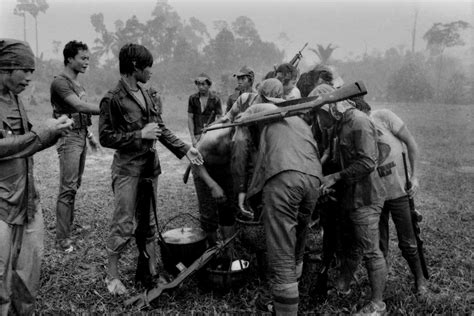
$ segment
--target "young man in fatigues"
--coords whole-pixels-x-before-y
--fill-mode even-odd
[[[237,78],[237,86],[234,93],[230,95],[227,101],[225,113],[226,113],[230,110],[237,99],[244,93],[257,93],[257,90],[253,87],[255,76],[253,69],[247,66],[243,66],[239,71],[239,72],[232,75]]]
[[[67,253],[73,251],[74,247],[71,238],[71,232],[73,224],[76,193],[80,186],[85,165],[87,147],[86,138],[92,135],[88,133],[88,128],[91,124],[91,115],[99,115],[99,106],[85,101],[85,90],[78,80],[79,73],[85,73],[89,64],[89,53],[87,45],[81,42],[72,41],[67,43],[63,51],[64,61],[64,71],[53,79],[50,90],[54,117],[65,115],[73,119],[74,123],[72,130],[58,140],[57,147],[60,166],[60,182],[56,208],[56,241],[59,248]]]
[[[148,49],[139,44],[127,44],[121,48],[119,55],[119,68],[121,76],[117,86],[106,94],[101,101],[99,127],[100,143],[105,147],[116,149],[112,165],[112,187],[114,195],[114,210],[111,223],[111,231],[107,242],[108,262],[106,284],[110,293],[120,295],[128,292],[120,278],[118,267],[119,257],[132,237],[135,236],[139,252],[136,278],[136,282],[146,287],[152,286],[152,278],[157,275],[155,251],[155,232],[154,217],[158,176],[161,172],[158,154],[155,146],[157,140],[179,158],[186,156],[192,164],[203,164],[201,154],[194,148],[178,139],[164,124],[161,115],[161,99],[155,90],[142,86],[150,79],[153,57]]]
[[[33,167],[33,155],[37,152],[54,145],[58,137],[72,125],[72,120],[63,115],[57,119],[48,119],[42,128],[33,128],[28,119],[26,112],[19,95],[28,85],[32,78],[32,74],[35,68],[35,61],[33,53],[27,43],[11,39],[0,39],[0,200],[0,315],[33,315],[35,308],[35,300],[40,284],[40,268],[43,255],[43,242],[44,234],[42,210],[39,204],[39,196],[34,184]]]

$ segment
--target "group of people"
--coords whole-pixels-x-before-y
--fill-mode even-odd
[[[248,215],[258,208],[265,231],[272,299],[263,305],[278,315],[297,315],[299,299],[298,281],[301,276],[308,229],[313,213],[320,212],[322,220],[337,213],[345,234],[333,232],[330,220],[322,221],[327,245],[339,243],[340,275],[334,283],[338,293],[347,293],[360,260],[364,259],[372,291],[371,299],[360,312],[380,314],[386,310],[383,295],[387,271],[388,235],[388,218],[391,213],[397,230],[400,247],[415,277],[416,291],[421,294],[426,291],[426,282],[422,273],[408,206],[408,196],[414,196],[418,187],[416,172],[417,145],[403,121],[389,110],[370,111],[370,107],[362,98],[326,105],[319,109],[273,123],[206,131],[206,126],[225,123],[263,111],[276,109],[279,103],[303,96],[297,86],[298,70],[291,64],[281,64],[255,87],[255,72],[246,65],[236,73],[237,89],[227,100],[225,111],[219,97],[211,90],[212,79],[203,72],[194,80],[198,91],[189,97],[188,122],[191,144],[184,143],[168,129],[162,119],[162,104],[158,91],[144,86],[150,80],[153,56],[146,47],[136,44],[124,44],[119,53],[120,81],[102,99],[99,105],[87,102],[85,90],[76,78],[88,68],[89,54],[87,44],[71,40],[64,48],[64,71],[52,80],[51,89],[52,118],[36,129],[30,124],[19,95],[30,83],[35,66],[35,58],[28,44],[19,40],[0,38],[0,313],[32,314],[39,285],[39,274],[43,250],[43,223],[39,197],[34,185],[32,155],[56,144],[59,160],[60,180],[56,211],[56,247],[66,253],[74,251],[72,237],[75,197],[81,183],[88,142],[96,143],[90,129],[92,115],[99,115],[99,140],[101,145],[115,150],[111,171],[114,209],[106,245],[108,260],[105,282],[109,293],[120,295],[128,293],[119,274],[119,257],[134,236],[139,252],[135,282],[145,287],[152,287],[159,275],[156,265],[156,196],[160,166],[156,145],[158,140],[178,158],[187,157],[192,167],[202,225],[207,234],[209,246],[234,234],[236,214]],[[315,83],[310,95],[315,96],[335,91],[331,68],[318,65]],[[411,167],[412,190],[406,191],[401,154],[404,150],[405,143]],[[317,203],[322,196],[335,196],[330,207]]]

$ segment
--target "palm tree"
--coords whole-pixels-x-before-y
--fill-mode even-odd
[[[35,27],[36,49],[36,56],[39,57],[38,42],[38,27],[37,18],[40,12],[45,13],[49,6],[45,0],[17,0],[17,4],[14,10],[14,14],[24,17],[24,37],[26,41],[26,23],[25,12],[29,13],[35,20]]]
[[[333,46],[332,44],[328,44],[326,48],[319,44],[317,44],[317,49],[312,48],[308,48],[317,55],[320,60],[321,63],[323,64],[327,64],[334,50],[338,48],[337,46]]]

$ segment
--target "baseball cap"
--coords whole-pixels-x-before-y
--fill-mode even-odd
[[[253,69],[247,66],[243,66],[239,71],[238,73],[234,73],[233,76],[236,77],[245,76],[249,76],[253,78],[254,77],[254,73]]]

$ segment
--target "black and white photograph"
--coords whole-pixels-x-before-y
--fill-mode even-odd
[[[468,0],[0,0],[0,315],[137,315],[432,315],[473,314],[474,302],[474,1]]]

